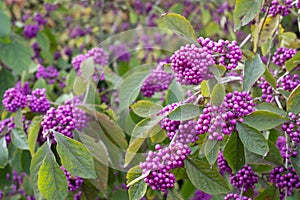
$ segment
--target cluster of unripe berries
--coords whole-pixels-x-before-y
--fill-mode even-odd
[[[174,75],[170,73],[165,72],[163,68],[164,64],[167,64],[164,62],[160,62],[159,64],[145,80],[141,88],[141,90],[142,94],[146,97],[151,97],[157,92],[162,92],[165,90],[167,90],[171,82],[174,78]]]
[[[46,95],[46,90],[44,89],[36,89],[31,92],[31,94],[27,94],[31,91],[26,87],[20,87],[17,83],[17,86],[13,88],[8,89],[4,94],[4,97],[2,101],[3,105],[5,109],[12,113],[17,111],[19,109],[23,109],[28,105],[30,109],[32,112],[36,112],[45,113],[50,107],[50,102],[47,100]]]
[[[88,50],[86,54],[80,54],[73,58],[72,60],[72,64],[78,75],[82,74],[81,73],[80,69],[82,62],[88,58],[92,57],[95,65],[94,64],[94,69],[93,80],[95,81],[104,80],[104,65],[105,67],[108,63],[108,55],[102,48],[96,47],[94,49]]]
[[[209,140],[216,140],[220,141],[223,140],[223,134],[227,135],[232,133],[233,130],[235,130],[236,124],[238,121],[243,122],[243,118],[241,117],[251,114],[254,110],[254,104],[251,96],[246,92],[241,92],[235,91],[232,93],[228,93],[225,97],[223,103],[219,106],[212,106],[209,104],[203,109],[203,113],[201,114],[197,123],[196,129],[200,134],[209,133]]]
[[[186,158],[191,152],[188,146],[180,143],[171,143],[170,146],[163,148],[159,145],[156,145],[156,152],[149,151],[145,162],[141,162],[140,165],[143,174],[149,173],[147,177],[144,178],[144,181],[154,190],[161,190],[162,192],[166,192],[168,188],[174,187],[175,179],[175,175],[168,171],[176,168],[183,167],[184,163],[183,162]]]

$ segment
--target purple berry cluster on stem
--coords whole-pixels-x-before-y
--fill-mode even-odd
[[[175,181],[175,175],[167,171],[184,166],[184,162],[183,162],[186,158],[191,152],[190,148],[186,145],[179,143],[171,143],[170,146],[163,148],[159,145],[156,145],[157,152],[149,151],[145,162],[141,162],[140,165],[143,174],[149,173],[149,175],[143,179],[153,190],[161,190],[162,192],[166,192],[168,188],[173,188]]]
[[[232,175],[230,176],[230,180],[231,184],[240,190],[244,190],[242,191],[244,192],[251,188],[255,188],[255,183],[258,183],[258,175],[256,174],[255,173],[250,166],[246,165],[234,175]]]
[[[36,24],[29,24],[25,26],[23,32],[24,37],[30,39],[36,37],[39,30],[39,26]]]
[[[163,65],[167,63],[165,62],[160,62],[159,64],[146,79],[143,84],[141,90],[142,94],[146,97],[151,97],[157,92],[162,92],[165,90],[167,90],[171,82],[174,78],[174,75],[170,73],[165,72],[163,69]]]
[[[82,185],[84,180],[81,178],[77,176],[73,176],[66,170],[64,166],[59,167],[61,168],[66,176],[66,177],[68,181],[68,191],[71,192],[77,191],[81,186]]]
[[[176,133],[180,124],[180,121],[172,120],[170,120],[170,119],[166,117],[160,121],[159,124],[163,130],[164,129],[167,130],[167,134],[170,139],[171,140],[172,140]],[[172,103],[174,104],[170,104],[165,107],[160,111],[159,115],[167,115],[175,109],[180,105],[182,104],[180,103]]]
[[[272,0],[264,4],[264,8],[262,9],[265,13],[267,10],[266,6],[267,7],[269,7],[268,12],[268,14],[274,17],[279,14],[279,15],[284,16],[286,16],[290,14],[291,13],[291,9],[293,9],[293,0]]]
[[[227,171],[230,175],[232,173],[232,169],[229,166],[223,155],[223,152],[221,151],[219,151],[217,161],[218,166],[221,174],[225,174]]]
[[[43,78],[47,81],[48,84],[54,84],[56,80],[56,79],[59,75],[59,72],[55,67],[51,66],[45,67],[41,65],[38,68],[36,75],[36,79]]]
[[[30,94],[31,90],[29,84],[29,82],[24,82],[22,85],[21,81],[18,81],[15,86],[14,88],[15,88],[20,91],[23,95],[27,95]]]
[[[203,81],[203,80],[207,80],[213,78],[213,75],[210,70],[209,67],[214,64],[214,62],[211,54],[208,53],[208,49],[205,47],[198,47],[194,44],[187,44],[189,45],[183,46],[172,55],[170,59],[172,68],[175,73],[176,79],[178,82],[184,85],[197,85]]]
[[[284,195],[287,194],[287,196],[291,196],[294,189],[300,189],[300,179],[298,175],[296,173],[294,168],[290,167],[287,169],[284,167],[276,167],[270,172],[270,176],[269,178],[270,182],[274,183],[277,189],[278,188],[279,188],[280,194],[280,199],[282,199],[286,196]]]
[[[242,52],[236,41],[231,42],[227,40],[223,40],[221,39],[217,42],[215,42],[209,38],[205,38],[201,37],[199,39],[198,37],[198,42],[202,47],[206,47],[208,49],[208,53],[215,56],[213,56],[214,64],[219,64],[224,66],[229,70],[235,69],[237,67],[238,63],[242,58]]]
[[[189,199],[192,200],[210,200],[212,197],[212,195],[206,193],[200,190],[196,190],[193,197]]]
[[[224,200],[251,200],[253,199],[245,196],[241,196],[240,198],[240,194],[231,193],[227,194],[224,198]]]
[[[286,61],[293,57],[296,53],[297,51],[296,49],[292,49],[281,47],[277,49],[272,58],[272,62],[278,66],[282,67],[284,66]]]
[[[209,133],[209,140],[216,140],[220,141],[223,140],[223,134],[228,135],[232,133],[235,129],[237,121],[243,121],[243,116],[251,114],[254,110],[255,103],[254,105],[252,98],[246,91],[241,92],[235,91],[232,93],[228,93],[225,97],[223,103],[219,106],[212,106],[209,104],[203,109],[203,113],[200,116],[196,128],[199,134],[203,134],[207,132]]]
[[[267,102],[273,102],[274,99],[273,94],[273,89],[271,85],[262,77],[258,80],[258,87],[262,89],[262,93],[261,98]]]
[[[31,95],[27,95],[27,100],[30,108],[32,112],[35,112],[46,113],[47,111],[50,107],[50,103],[46,97],[46,89],[42,88],[44,89],[37,89],[32,91]]]
[[[291,113],[293,112],[289,112],[288,115],[288,116],[290,120],[282,125],[282,130],[286,132],[288,134],[292,141],[294,141],[298,147],[300,140],[300,113],[296,114],[298,115]]]
[[[27,103],[26,96],[20,92],[21,91],[15,88],[10,88],[5,91],[3,98],[2,103],[6,110],[7,110],[10,112],[15,112],[19,109],[21,108],[22,109],[26,107]]]
[[[296,88],[300,83],[299,75],[297,74],[292,75],[288,74],[288,75],[283,76],[281,80],[280,80],[282,88],[285,90],[289,91],[290,92]]]

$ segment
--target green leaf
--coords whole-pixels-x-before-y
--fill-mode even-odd
[[[205,152],[205,155],[207,160],[211,166],[215,163],[218,157],[218,155],[220,148],[220,144],[217,142],[209,152]]]
[[[2,102],[3,96],[5,92],[8,88],[13,87],[15,84],[15,78],[12,74],[11,72],[6,69],[2,68],[4,69],[0,70],[0,84],[1,82],[0,87],[0,102]],[[1,104],[0,106],[0,113],[1,111]]]
[[[261,30],[259,37],[259,45],[262,45],[266,43],[271,39],[272,39],[273,35],[278,28],[281,19],[280,15],[276,15],[275,17],[269,16],[265,18],[262,18],[260,22]]]
[[[188,158],[188,159],[184,161],[186,169],[187,174],[190,180],[196,188],[205,192],[205,193],[212,194],[219,194],[226,193],[230,191],[228,186],[226,182],[215,167],[211,167],[210,164],[205,161]]]
[[[0,60],[5,64],[12,68],[17,75],[22,75],[23,71],[28,70],[32,62],[31,58],[33,54],[32,50],[29,47],[22,43],[17,41],[13,41],[12,43],[6,44],[0,43]]]
[[[260,55],[257,54],[250,63],[247,59],[245,62],[244,72],[243,89],[244,91],[248,91],[257,80],[264,74],[265,70],[265,68],[263,63],[261,60]]]
[[[94,186],[104,194],[108,193],[107,192],[107,188],[109,172],[109,165],[103,164],[102,160],[100,163],[98,160],[94,159],[95,169],[97,177],[97,179],[96,180],[92,179],[89,180]]]
[[[11,136],[12,142],[14,145],[16,147],[20,149],[27,150],[29,150],[28,144],[27,137],[24,131],[19,129],[12,129]]]
[[[162,106],[151,101],[144,100],[140,100],[132,105],[131,106],[132,111],[137,115],[144,118],[153,116],[159,113],[160,110],[164,108]]]
[[[283,110],[277,107],[272,104],[264,102],[262,103],[261,103],[255,106],[256,111],[257,110],[260,110],[269,111],[277,114],[282,116],[286,116],[286,112]]]
[[[224,98],[226,94],[224,86],[221,84],[219,83],[215,85],[212,91],[211,98],[212,104],[218,106],[220,106],[224,100]]]
[[[146,194],[147,188],[147,184],[143,181],[145,180],[140,180],[140,181],[136,183],[133,185],[131,185],[128,191],[129,197],[130,200],[138,200],[142,199],[142,197]]]
[[[298,85],[291,93],[288,98],[287,103],[287,111],[290,112],[295,113],[293,114],[298,114],[300,111],[300,85]]]
[[[37,35],[37,42],[39,46],[44,51],[49,51],[50,45],[50,41],[47,35],[47,33],[46,35],[43,31],[39,31]]]
[[[300,147],[298,147],[297,150],[298,153],[296,157],[291,157],[290,160],[293,167],[298,175],[299,177],[300,175],[300,158],[299,160],[300,156]]]
[[[183,91],[182,87],[178,82],[177,84],[176,80],[173,80],[173,81],[170,85],[166,95],[166,103],[169,104],[175,103],[181,101],[185,100],[184,99]]]
[[[126,149],[128,145],[127,142],[126,137],[123,131],[117,123],[112,120],[106,115],[102,113],[96,112],[95,111],[94,115],[101,126],[104,130],[104,131],[110,139],[122,149]]]
[[[8,151],[6,142],[5,137],[1,137],[0,140],[0,168],[2,169],[7,165],[8,161]]]
[[[223,155],[228,164],[232,170],[234,174],[241,169],[242,169],[245,164],[245,156],[243,143],[241,141],[237,133],[235,132],[233,132],[229,138],[229,139],[224,148]]]
[[[250,164],[261,165],[267,165],[275,167],[283,164],[283,159],[281,156],[280,152],[276,146],[276,145],[269,141],[268,140],[268,145],[270,150],[266,156],[264,157],[262,157],[262,156],[249,151],[250,150],[245,149],[245,153],[246,163]]]
[[[83,80],[87,81],[92,78],[92,77],[94,73],[94,67],[95,69],[94,65],[95,65],[93,57],[90,57],[86,59],[81,63],[80,67],[81,75],[81,76],[83,79]]]
[[[153,143],[159,143],[163,142],[166,137],[166,130],[162,129],[160,125],[158,124],[156,124],[150,131],[150,138]]]
[[[144,119],[137,124],[136,125],[132,132],[130,142],[126,152],[125,158],[125,162],[124,167],[128,166],[128,164],[132,161],[135,156],[137,151],[139,150],[141,146],[144,142],[149,136],[151,132],[155,127],[158,123],[158,122],[164,118],[164,116],[158,116],[154,118],[148,118]]]
[[[88,148],[92,155],[94,157],[101,163],[104,165],[108,166],[109,156],[107,149],[104,143],[100,140],[93,138],[88,135],[84,133],[79,133],[80,140],[81,140],[84,145]]]
[[[139,165],[137,165],[129,169],[127,173],[126,178],[127,179],[126,184],[128,184],[134,180],[140,177],[142,173],[142,171]]]
[[[168,190],[167,200],[184,200],[184,198],[182,196],[176,189],[173,188]]]
[[[136,99],[139,94],[141,88],[145,79],[146,79],[149,73],[148,71],[146,72],[136,72],[128,76],[123,82],[120,87],[119,92],[120,103],[119,108],[120,111],[128,108]]]
[[[268,68],[266,68],[264,73],[263,75],[266,81],[275,89],[276,89],[276,80],[271,73]]]
[[[285,62],[285,65],[288,72],[292,71],[293,69],[299,65],[300,59],[300,52],[298,51],[293,57]]]
[[[49,150],[48,151],[38,174],[38,187],[43,197],[49,200],[65,199],[67,197],[68,193],[68,182],[66,176],[57,163],[56,163],[54,154]]]
[[[77,97],[78,96],[84,93],[86,90],[89,83],[89,81],[83,80],[85,79],[81,76],[77,76],[74,81],[73,88],[74,93]]]
[[[181,105],[176,108],[171,112],[169,113],[168,118],[172,120],[181,121],[188,120],[197,117],[201,114],[201,110],[200,110],[199,106],[192,104],[183,104],[185,105]]]
[[[4,11],[0,9],[0,28],[1,26],[0,33],[0,37],[1,37],[5,36],[9,34],[11,30],[11,21],[9,17],[3,12]]]
[[[252,127],[254,127],[258,130],[260,131],[264,130],[268,130],[276,127],[282,124],[287,121],[288,121],[288,119],[279,115],[275,113],[263,110],[258,110],[260,111],[255,111],[249,115],[245,116],[244,119],[244,123]]]
[[[194,30],[190,22],[183,16],[179,14],[173,13],[164,13],[166,14],[162,14],[160,18],[160,21],[165,27],[170,29],[177,33],[180,33],[185,35],[190,40],[194,42],[197,42],[197,38]]]
[[[31,123],[28,129],[28,146],[32,157],[33,155],[34,157],[36,144],[37,143],[37,139],[40,129],[40,124],[42,120],[42,116],[37,116],[33,118]]]
[[[208,81],[204,80],[201,82],[201,94],[205,97],[209,97],[210,95],[210,91]]]
[[[234,29],[235,31],[239,29],[243,26],[248,24],[250,22],[258,15],[260,11],[264,1],[262,0],[236,0],[234,12],[233,14],[234,18]]]
[[[255,198],[253,199],[256,200],[277,200],[281,199],[279,197],[279,190],[274,186],[276,185],[274,185],[270,186],[270,187],[266,189]]]
[[[55,131],[54,136],[57,142],[57,150],[59,155],[61,159],[62,164],[70,174],[84,178],[89,178],[93,179],[96,178],[96,173],[95,173],[93,157],[92,156],[88,149],[81,143],[75,140],[65,136],[62,134],[56,132]]]
[[[237,130],[238,130],[238,134],[242,142],[247,149],[252,152],[262,156],[266,155],[266,154],[269,150],[268,144],[263,135],[256,129],[249,126],[245,124],[241,123],[238,122],[236,126]]]

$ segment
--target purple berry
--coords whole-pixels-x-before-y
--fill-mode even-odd
[[[230,176],[230,180],[231,184],[240,190],[244,189],[243,190],[244,192],[249,189],[251,188],[255,188],[254,184],[257,183],[258,183],[258,175],[254,173],[254,172],[250,166],[246,165],[234,175],[232,175]]]
[[[4,108],[10,112],[15,112],[20,108],[22,109],[26,107],[27,103],[26,98],[26,96],[21,93],[18,89],[14,88],[10,88],[5,91],[4,96],[2,101]]]
[[[27,95],[27,99],[29,104],[29,107],[33,113],[34,112],[46,113],[46,112],[50,107],[50,103],[46,97],[46,89],[37,89],[33,91],[31,95]]]
[[[25,26],[23,32],[24,37],[25,37],[29,39],[36,37],[39,30],[39,26],[35,24],[29,24]]]

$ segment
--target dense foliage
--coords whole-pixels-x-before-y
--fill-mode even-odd
[[[253,200],[295,200],[300,198],[300,72],[299,68],[300,28],[300,1],[286,0],[222,0],[202,1],[184,0],[180,1],[158,0],[144,1],[140,0],[122,1],[89,0],[83,1],[29,0],[0,0],[0,113],[0,199],[47,199],[51,200],[76,199],[130,199]]]

